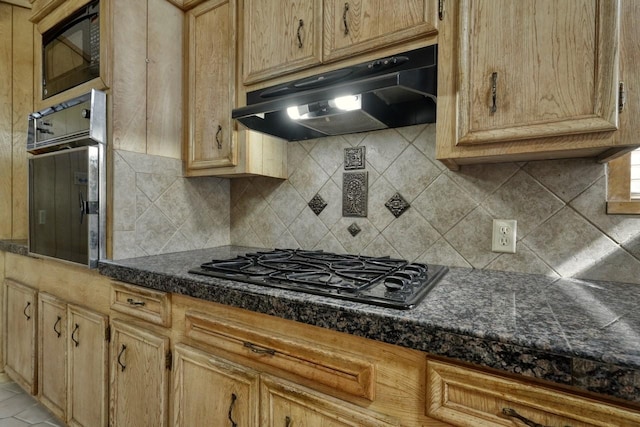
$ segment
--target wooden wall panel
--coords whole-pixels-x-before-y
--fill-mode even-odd
[[[12,112],[11,107],[12,85],[5,82],[12,82],[12,6],[0,3],[0,81],[5,83],[0,84],[0,238],[11,238],[11,227],[12,193],[11,189],[12,153]]]

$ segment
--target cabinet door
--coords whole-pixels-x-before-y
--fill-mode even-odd
[[[207,353],[185,345],[178,344],[175,348],[174,391],[174,427],[190,427],[218,425],[258,426],[258,388],[259,380],[258,373],[250,369],[213,356]]]
[[[233,143],[233,124],[231,118],[231,111],[235,96],[236,33],[236,0],[210,0],[187,12],[186,25],[187,43],[188,49],[186,67],[187,72],[186,95],[186,111],[187,123],[185,147],[188,170],[228,167],[237,164],[237,151]]]
[[[110,426],[162,427],[167,426],[168,371],[167,360],[167,352],[169,348],[169,339],[142,328],[130,325],[118,320],[112,320],[111,358],[110,421]]]
[[[108,372],[107,358],[108,354],[107,336],[108,320],[107,316],[72,305],[68,305],[67,317],[68,339],[68,384],[67,407],[68,425],[73,426],[107,426]]]
[[[38,297],[39,327],[38,335],[39,339],[38,354],[38,394],[42,403],[60,419],[66,419],[67,393],[67,341],[68,337],[67,318],[67,306],[65,302],[49,294],[40,293]]]
[[[341,58],[436,33],[437,13],[437,0],[404,0],[396,1],[374,0],[324,0],[324,8],[323,61],[327,61]]]
[[[243,79],[245,84],[253,83],[309,67],[321,63],[322,0],[245,0],[244,6],[243,51]]]
[[[287,381],[274,377],[263,375],[261,379],[260,394],[260,426],[281,427],[306,426],[339,427],[400,426],[399,421],[383,415],[374,413],[353,405],[296,385]]]
[[[5,280],[5,368],[10,377],[31,394],[36,394],[36,332],[37,310],[37,290],[10,280]]]
[[[619,1],[591,0],[560,1],[548,0],[513,1],[509,0],[460,1],[458,52],[459,58],[458,144],[479,144],[500,141],[513,141],[544,137],[612,131],[617,128],[618,27]],[[454,46],[440,46],[447,50]]]

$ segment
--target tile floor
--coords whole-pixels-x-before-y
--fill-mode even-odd
[[[23,390],[4,373],[0,373],[0,427],[63,427],[65,424],[60,421],[35,399]]]

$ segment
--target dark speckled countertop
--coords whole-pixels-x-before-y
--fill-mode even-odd
[[[256,249],[227,246],[215,248],[113,261],[100,261],[99,273],[115,279],[159,290],[186,295],[423,351],[527,376],[534,377],[621,399],[640,407],[640,309],[640,285],[552,278],[536,275],[468,269],[452,268],[416,308],[409,310],[391,309],[198,275],[189,274],[188,270],[212,259],[230,258]],[[0,241],[0,250],[7,250]]]

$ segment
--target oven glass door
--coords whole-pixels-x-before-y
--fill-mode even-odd
[[[47,31],[43,36],[43,100],[99,76],[100,52],[100,45],[99,6],[97,1],[83,8],[59,26]]]
[[[97,200],[98,164],[99,149],[96,145],[74,149],[62,150],[29,158],[29,249],[31,253],[87,265],[92,265],[92,258],[97,258],[97,242],[98,216],[94,213]]]

